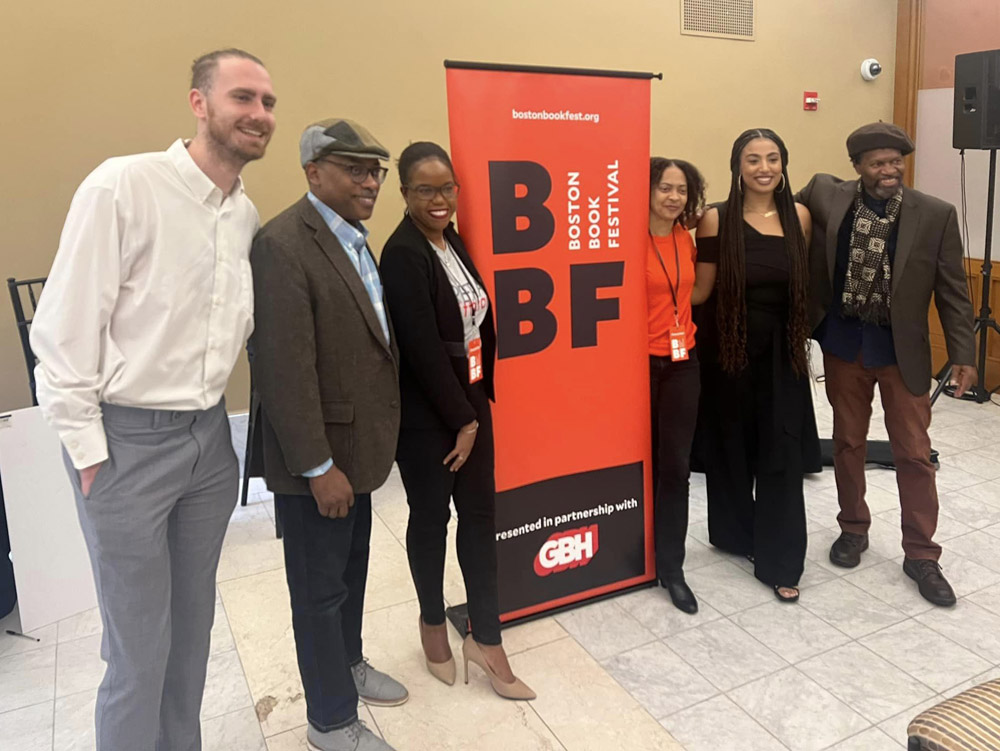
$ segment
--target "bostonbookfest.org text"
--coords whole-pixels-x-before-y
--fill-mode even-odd
[[[535,120],[572,121],[578,121],[595,123],[599,123],[600,117],[599,113],[593,113],[573,112],[566,110],[553,111],[543,110],[536,111],[530,110],[522,110],[512,109],[512,119]]]

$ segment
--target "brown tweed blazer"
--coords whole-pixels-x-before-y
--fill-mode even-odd
[[[254,453],[263,461],[263,475],[270,490],[276,493],[310,495],[308,480],[300,474],[316,467],[332,456],[335,465],[347,475],[356,494],[377,489],[388,476],[395,454],[400,418],[398,355],[390,322],[390,344],[386,340],[363,282],[342,246],[305,196],[269,222],[258,232],[251,250],[255,298],[255,330],[250,342],[254,385],[261,399],[258,444],[263,449]]]

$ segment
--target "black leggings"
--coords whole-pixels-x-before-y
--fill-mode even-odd
[[[442,462],[455,445],[456,435],[453,431],[405,429],[400,432],[397,459],[410,510],[406,539],[408,559],[419,602],[423,621],[429,625],[445,623],[443,590],[447,529],[452,497],[458,514],[457,553],[465,583],[470,622],[474,639],[485,645],[501,644],[497,581],[497,566],[494,513],[495,509],[494,453],[491,416],[487,396],[477,388],[474,401],[479,427],[474,446],[465,464],[454,474]]]
[[[650,379],[651,395],[656,574],[660,580],[669,580],[681,577],[685,551],[685,540],[688,529],[690,457],[697,419],[700,388],[699,365],[696,352],[692,349],[687,361],[674,362],[668,357],[650,356]]]

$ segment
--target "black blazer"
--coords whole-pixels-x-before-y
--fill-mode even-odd
[[[492,305],[480,328],[482,342],[483,380],[475,384],[469,384],[467,357],[452,354],[464,345],[464,329],[459,306],[448,276],[426,238],[408,216],[404,216],[384,247],[380,260],[380,268],[387,305],[392,314],[400,356],[401,428],[420,429],[436,428],[455,431],[478,418],[470,396],[473,390],[482,387],[490,399],[494,399],[493,379],[496,342]],[[468,271],[485,290],[485,285],[453,225],[449,224],[443,233]]]

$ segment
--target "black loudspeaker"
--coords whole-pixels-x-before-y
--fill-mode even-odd
[[[987,51],[957,55],[955,59],[955,70],[953,147],[957,149],[1000,149],[1000,49]]]

